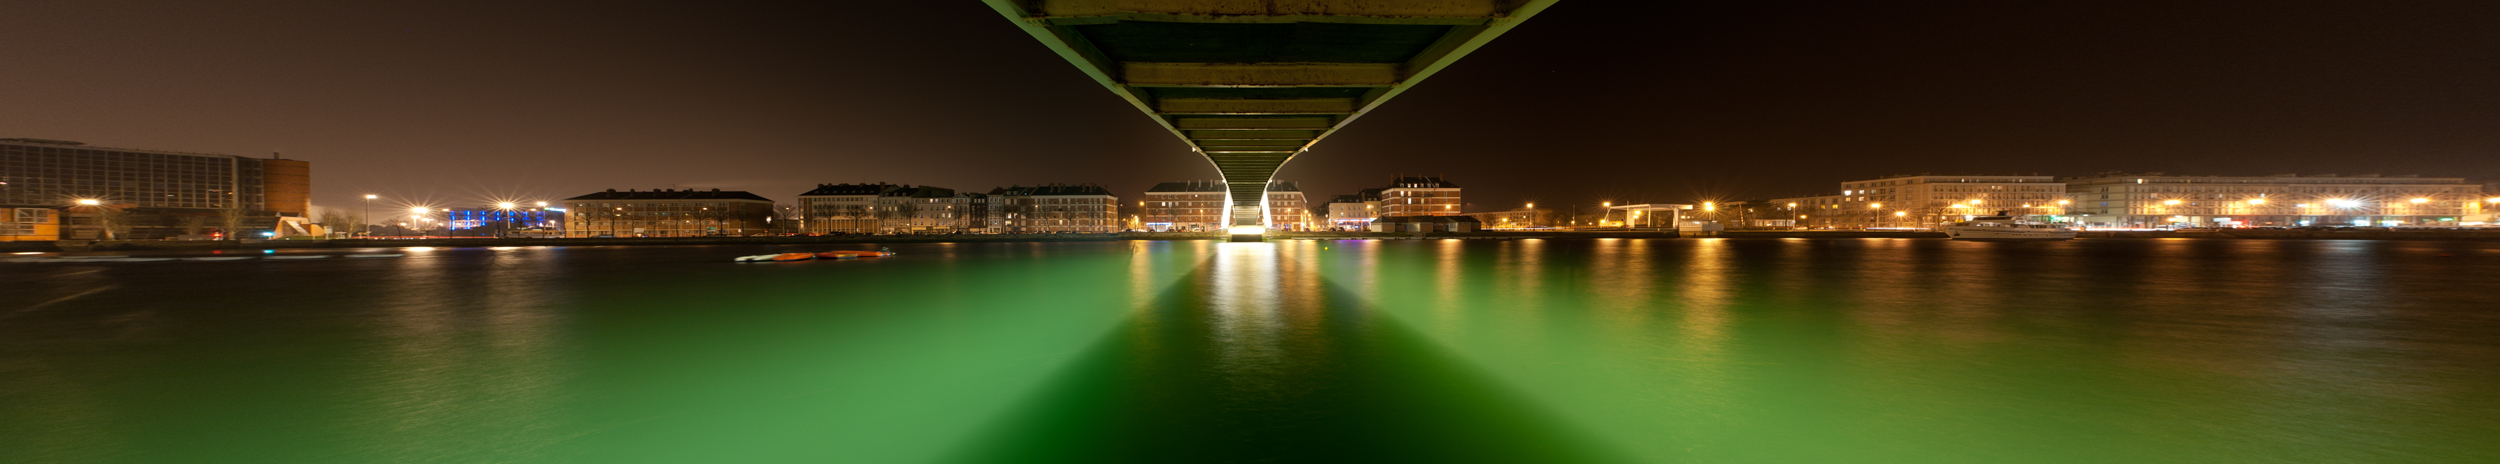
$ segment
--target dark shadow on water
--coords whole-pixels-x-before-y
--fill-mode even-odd
[[[1324,284],[1294,290],[1320,292],[1319,297],[1275,304],[1266,311],[1221,308],[1202,269],[1090,350],[1032,396],[966,445],[952,461],[973,463],[1142,462],[1355,462],[1530,463],[1627,462],[1624,458],[1434,347],[1425,338],[1370,310],[1350,292]]]

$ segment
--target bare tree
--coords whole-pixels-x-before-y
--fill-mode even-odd
[[[338,238],[343,226],[347,225],[349,221],[346,217],[334,211],[325,211],[318,216],[319,225],[324,228],[324,238]]]
[[[240,229],[245,218],[249,217],[249,211],[236,204],[231,203],[219,210],[222,229],[227,240],[240,240],[242,235]]]
[[[89,206],[95,216],[96,221],[101,233],[100,239],[109,241],[119,239],[127,234],[130,228],[127,217],[124,212],[109,205]]]
[[[860,226],[859,221],[867,215],[868,206],[856,204],[842,206],[843,215],[850,223],[850,228],[865,230],[865,228]]]

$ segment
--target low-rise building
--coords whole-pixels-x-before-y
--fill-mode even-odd
[[[2180,176],[2155,173],[2132,174],[2105,173],[2064,179],[2067,193],[2073,195],[2075,220],[2089,227],[2253,227],[2276,226],[2425,226],[2458,225],[2490,206],[2480,185],[2468,183],[2461,178],[2365,175]]]
[[[1227,193],[1226,184],[1220,181],[1161,182],[1147,191],[1143,200],[1142,222],[1147,230],[1158,232],[1201,232],[1226,230],[1222,223]]]
[[[1328,213],[1328,227],[1343,230],[1363,230],[1377,215],[1375,209],[1379,204],[1376,196],[1366,201],[1363,195],[1335,195],[1326,206]]]
[[[670,189],[642,191],[610,190],[564,199],[566,237],[674,237],[759,234],[769,230],[769,218],[773,217],[773,201],[745,191]]]
[[[59,239],[59,211],[51,208],[35,207],[9,207],[0,209],[0,242],[13,241],[51,241]]]
[[[442,211],[452,235],[493,235],[517,230],[538,229],[562,229],[565,224],[564,217],[565,209],[561,207],[545,206],[516,206],[512,208],[485,207],[467,208],[447,208]],[[546,205],[542,201],[537,205]]]

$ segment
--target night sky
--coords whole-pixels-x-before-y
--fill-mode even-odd
[[[1318,196],[1383,185],[1392,174],[1442,174],[1466,188],[1470,212],[1513,208],[1520,202],[1677,202],[1836,193],[1836,182],[1904,173],[2073,175],[2116,170],[2215,175],[2390,173],[2500,181],[2500,2],[1654,2],[1567,0],[1318,144],[1279,174]],[[352,206],[364,192],[439,206],[472,206],[493,199],[556,199],[606,188],[716,188],[751,191],[785,202],[818,183],[883,181],[979,190],[1012,184],[1099,183],[1129,198],[1158,181],[1214,178],[1215,170],[1187,146],[977,1],[828,1],[805,7],[723,3],[521,2],[13,2],[0,7],[0,137],[67,139],[103,146],[264,156],[274,151],[314,162],[316,206]]]

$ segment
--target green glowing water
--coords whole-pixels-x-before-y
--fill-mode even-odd
[[[0,462],[589,462],[2500,462],[2500,282],[2500,243],[2086,240],[2051,244],[1988,244],[1922,240],[1685,240],[912,244],[894,259],[739,265],[725,259],[778,247],[440,249],[396,259],[0,265]]]

